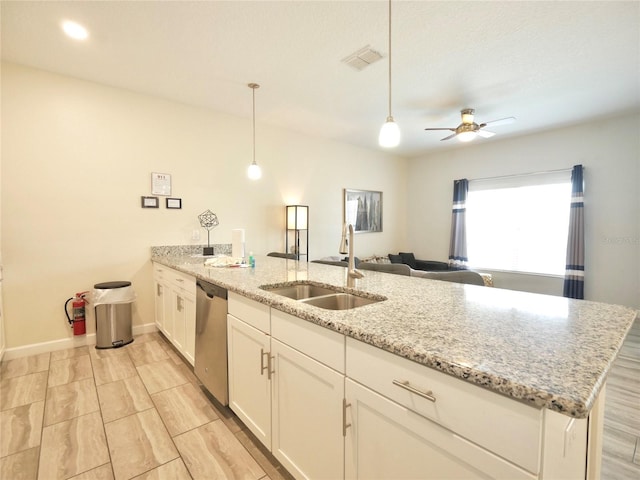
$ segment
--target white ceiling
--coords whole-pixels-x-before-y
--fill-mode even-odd
[[[262,85],[256,92],[256,121],[370,148],[377,148],[377,134],[387,115],[388,42],[387,38],[387,1],[106,1],[34,2],[1,0],[1,35],[3,60],[209,108],[244,117],[251,117],[251,81]],[[501,138],[640,109],[640,1],[394,1],[392,30],[393,114],[402,131],[402,144],[393,152],[410,157],[438,148],[457,146],[457,140],[439,142],[448,132],[424,132],[425,127],[454,127],[460,123],[460,108],[474,107],[478,123],[515,115],[517,123],[495,127],[496,137],[474,141],[491,142]],[[385,57],[360,72],[340,62],[345,57],[368,44]],[[62,35],[60,21],[68,18],[84,24],[91,32],[88,40],[80,44]]]

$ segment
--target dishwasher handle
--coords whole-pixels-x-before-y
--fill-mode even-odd
[[[227,290],[217,285],[206,282],[201,280],[197,280],[196,284],[197,288],[201,290],[211,299],[215,297],[218,297],[224,300],[227,300]]]

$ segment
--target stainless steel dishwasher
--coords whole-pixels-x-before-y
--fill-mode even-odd
[[[197,279],[196,310],[196,325],[195,358],[194,370],[196,375],[206,389],[223,405],[228,405],[227,341],[227,290],[210,283]]]

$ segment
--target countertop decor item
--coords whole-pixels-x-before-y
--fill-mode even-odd
[[[285,250],[287,254],[294,254],[299,261],[301,256],[305,256],[308,262],[308,251],[309,233],[308,229],[309,211],[309,207],[304,205],[288,205],[286,208],[286,246]],[[307,232],[301,247],[300,238],[300,231]],[[290,242],[290,233],[294,237]]]
[[[260,167],[257,165],[255,157],[255,148],[256,144],[255,137],[255,90],[261,86],[256,83],[249,83],[248,87],[252,89],[253,106],[252,113],[252,120],[253,142],[253,160],[251,164],[248,169],[248,177],[252,180],[256,180],[261,178],[262,173]]]
[[[207,230],[207,247],[204,247],[203,252],[204,255],[214,255],[214,250],[210,243],[210,230],[214,228],[219,225],[219,221],[215,213],[214,213],[209,210],[207,210],[198,216],[201,226]]]

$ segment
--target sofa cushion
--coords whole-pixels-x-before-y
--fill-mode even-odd
[[[388,254],[388,257],[391,263],[394,264],[401,264],[403,263],[402,259],[400,255]]]
[[[416,269],[416,259],[414,253],[410,252],[409,253],[405,252],[399,252],[399,254],[402,260],[402,263],[409,265],[412,269]]]
[[[411,275],[411,269],[408,265],[402,264],[384,264],[378,263],[362,262],[359,266],[359,270],[369,270],[400,275],[409,276]]]

